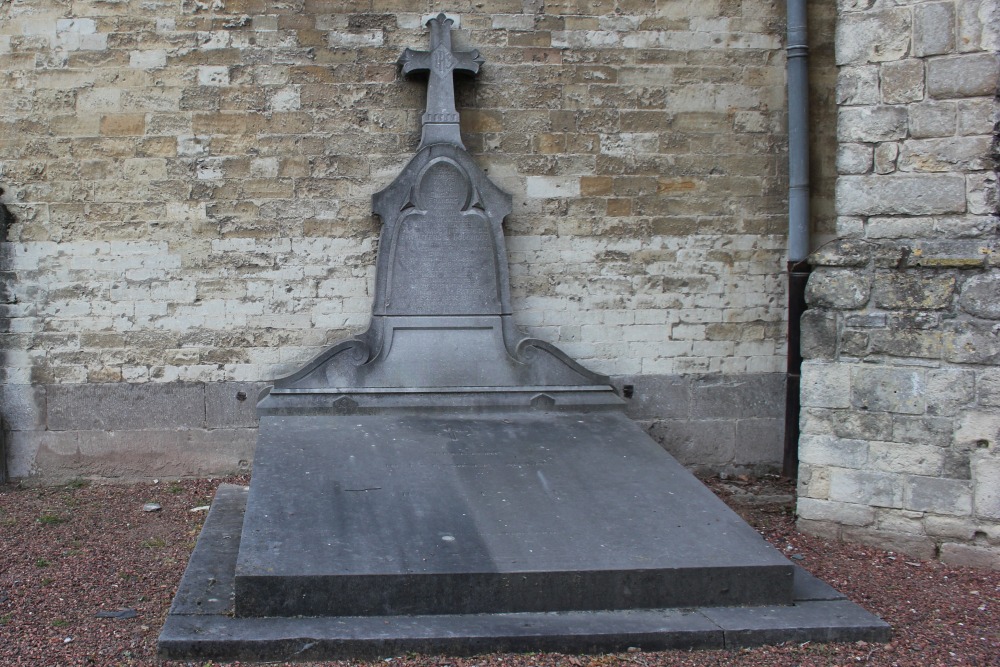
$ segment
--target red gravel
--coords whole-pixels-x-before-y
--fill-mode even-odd
[[[163,662],[155,659],[156,639],[206,512],[190,512],[192,508],[209,504],[219,480],[123,485],[74,484],[55,488],[0,487],[0,665],[205,665],[199,662]],[[802,555],[799,563],[893,625],[895,638],[888,644],[811,644],[728,651],[632,652],[599,656],[547,654],[493,654],[460,659],[435,656],[408,656],[372,663],[385,666],[488,667],[567,665],[573,667],[596,667],[618,664],[716,666],[900,665],[1000,665],[1000,572],[951,567],[855,544],[832,542],[796,533],[789,505],[778,502],[756,507],[737,504],[744,495],[731,493],[740,489],[759,494],[791,493],[791,486],[751,480],[709,481],[709,485],[787,555]],[[96,612],[135,609],[137,616],[129,619],[95,618]],[[160,503],[161,511],[143,512],[145,502]],[[245,477],[223,481],[246,483]]]

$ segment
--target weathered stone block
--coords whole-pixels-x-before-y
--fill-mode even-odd
[[[971,370],[943,368],[939,369],[928,369],[927,374],[927,413],[931,415],[952,416],[971,404],[975,397],[975,372]]]
[[[783,417],[783,402],[777,398],[784,395],[784,374],[774,373],[772,374],[749,374],[741,376],[701,376],[694,378],[691,384],[691,410],[690,414],[693,419],[717,419],[776,418]]]
[[[736,450],[736,422],[731,420],[665,420],[654,423],[650,431],[651,436],[684,465],[709,467],[730,464],[733,460]]]
[[[985,274],[969,277],[962,286],[958,304],[964,311],[975,316],[993,320],[1000,319],[1000,272],[991,272]]]
[[[972,494],[970,482],[966,480],[949,479],[924,476],[907,476],[903,485],[905,492],[905,498],[904,507],[911,510],[958,516],[965,516],[970,514],[972,510]]]
[[[839,110],[837,132],[838,140],[842,142],[876,142],[897,140],[905,138],[907,127],[907,114],[904,106],[865,106],[863,107],[844,107]]]
[[[838,65],[869,62],[877,62],[897,60],[905,56],[910,46],[912,20],[909,8],[891,8],[891,9],[841,14],[837,27],[835,41],[835,58]]]
[[[950,137],[935,139],[914,139],[903,142],[898,161],[899,170],[905,172],[946,172],[982,170],[990,168],[992,163],[990,155],[992,141],[990,137]]]
[[[805,407],[830,408],[851,408],[851,367],[843,364],[831,363],[824,363],[807,360],[803,362],[802,367],[800,399],[801,405]]]
[[[83,476],[93,476],[111,479],[140,479],[189,476],[203,477],[249,471],[256,435],[255,429],[217,429],[211,430],[187,429],[183,430],[147,430],[139,432],[130,430],[69,432],[62,435],[73,439],[59,442],[44,438],[37,450],[35,465],[49,483]]]
[[[955,26],[956,22],[955,7],[954,2],[932,2],[918,5],[914,7],[913,27],[913,55],[920,57],[950,53],[955,47]]]
[[[921,309],[926,310],[946,308],[950,305],[955,288],[955,277],[951,275],[929,274],[925,272],[880,274],[874,282],[872,297],[877,306],[888,309]]]
[[[169,429],[205,428],[205,407],[204,388],[203,384],[173,383],[157,383],[135,384],[118,383],[114,384],[71,384],[49,385],[47,389],[47,422],[49,430],[62,431]]]
[[[843,525],[864,526],[872,524],[875,518],[875,510],[869,506],[856,504],[823,500],[811,498],[799,498],[796,507],[796,512],[799,517],[807,520],[836,522]]]
[[[867,356],[870,350],[872,334],[868,332],[849,329],[845,329],[841,334],[838,352],[841,357],[847,357],[862,358]]]
[[[1000,60],[996,53],[973,53],[941,58],[930,59],[927,63],[927,91],[930,96],[939,99],[995,95],[1000,78]]]
[[[825,435],[802,434],[799,441],[799,460],[804,463],[857,469],[861,469],[865,467],[868,461],[869,444],[867,440],[848,439]]]
[[[1000,443],[1000,414],[991,411],[967,410],[960,415],[953,437],[954,447],[972,450],[981,449],[986,450],[997,447]]]
[[[46,391],[44,386],[38,386],[22,384],[0,384],[0,415],[6,428],[15,431],[46,430]]]
[[[871,277],[867,273],[846,269],[821,267],[812,272],[807,283],[805,296],[808,304],[814,307],[845,309],[859,308],[868,302],[871,289]]]
[[[1000,407],[1000,368],[993,368],[982,368],[977,370],[977,378],[976,382],[977,390],[977,403],[982,406]]]
[[[899,155],[899,144],[895,142],[885,142],[877,145],[874,151],[874,171],[878,174],[888,174],[894,172],[896,168],[897,159]]]
[[[685,419],[689,417],[691,401],[689,378],[675,375],[639,375],[635,376],[626,376],[620,380],[620,385],[633,384],[633,397],[628,399],[627,412],[632,419]]]
[[[836,356],[838,333],[838,327],[837,314],[822,310],[809,309],[803,315],[800,321],[800,352],[805,359],[831,359]]]
[[[926,445],[903,444],[887,442],[871,442],[869,448],[869,465],[871,469],[887,472],[918,475],[939,475],[943,469],[945,457],[945,452],[942,448]]]
[[[935,537],[943,537],[971,541],[975,532],[975,524],[970,518],[927,514],[923,520],[926,534]]]
[[[932,359],[940,357],[942,348],[942,333],[935,331],[920,331],[893,328],[895,329],[878,330],[871,333],[870,338],[870,353],[875,354],[883,354],[896,357],[927,358]]]
[[[992,323],[985,323],[973,321],[948,322],[943,338],[943,355],[946,361],[958,363],[1000,364],[1000,336]]]
[[[816,408],[806,408],[802,413],[802,433],[810,433],[832,435],[846,439],[883,440],[895,439],[893,435],[893,416],[883,413],[873,413],[849,410],[831,410]],[[950,444],[950,429],[947,436]]]
[[[870,105],[879,103],[878,86],[879,69],[877,65],[863,65],[842,68],[838,74],[836,88],[836,104],[849,106],[854,105]]]
[[[954,566],[1000,570],[1000,546],[980,546],[960,543],[946,542],[940,547],[940,558],[944,563]]]
[[[841,469],[833,469],[830,473],[830,499],[835,501],[882,507],[903,508],[903,476],[889,473]]]
[[[926,405],[926,381],[924,369],[914,368],[870,367],[861,367],[854,370],[852,380],[852,406],[858,409],[908,414],[924,414]]]
[[[873,156],[873,149],[870,145],[859,143],[842,143],[838,145],[836,161],[838,174],[865,174],[872,170]]]
[[[934,558],[936,554],[936,545],[933,539],[923,536],[872,529],[868,527],[846,527],[841,531],[842,539],[873,545],[880,548],[907,554],[917,558],[929,560]]]
[[[758,466],[779,467],[782,461],[784,444],[784,419],[770,418],[748,418],[737,421],[735,456],[732,463],[737,466]]]
[[[833,267],[860,267],[866,265],[871,260],[873,244],[863,239],[846,238],[848,239],[838,239],[827,244],[810,255],[809,262],[814,267],[824,266]]]
[[[1000,208],[1000,187],[998,187],[998,177],[994,170],[980,173],[966,175],[968,207],[968,212],[973,215],[994,216]]]
[[[922,100],[924,96],[924,62],[916,59],[906,59],[900,61],[885,63],[880,67],[880,88],[883,102],[887,104],[904,104]]]
[[[924,513],[903,510],[883,508],[878,510],[876,518],[876,528],[880,531],[918,535],[925,535],[924,527],[920,519]]]
[[[268,384],[264,383],[246,383],[223,382],[219,383],[207,383],[204,388],[205,394],[206,427],[210,429],[219,428],[256,427],[257,423],[256,403],[259,393]]]
[[[911,104],[908,108],[908,118],[910,137],[914,139],[934,137],[949,137],[955,134],[957,125],[957,107],[954,101],[928,101],[917,104]]]
[[[841,176],[837,181],[835,198],[838,215],[929,215],[964,212],[966,207],[965,180],[963,176],[955,174],[913,175],[894,174],[883,176]]]

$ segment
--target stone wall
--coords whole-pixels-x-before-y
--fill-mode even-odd
[[[462,0],[446,4],[405,0],[146,0],[81,2],[8,0],[0,4],[0,185],[14,218],[4,248],[3,412],[11,428],[11,473],[45,477],[198,474],[244,466],[253,456],[253,399],[260,384],[295,369],[327,345],[366,325],[379,225],[370,213],[370,197],[395,175],[416,148],[425,84],[399,79],[395,62],[402,48],[426,46],[425,17],[442,8],[456,13],[456,45],[480,48],[487,62],[475,83],[459,83],[465,141],[490,176],[513,195],[515,210],[506,223],[516,317],[529,332],[557,344],[587,366],[637,386],[637,414],[651,425],[707,423],[666,444],[690,462],[710,459],[715,466],[774,464],[780,459],[784,316],[785,142],[784,3],[768,0]],[[766,409],[735,415],[724,400],[764,392]]]
[[[838,234],[844,237],[813,254],[814,271],[806,289],[810,310],[803,316],[804,348],[798,515],[802,530],[887,546],[922,557],[939,556],[950,563],[1000,566],[1000,255],[998,249],[997,145],[1000,9],[996,0],[897,3],[867,0],[841,3],[837,40],[839,114],[836,201]]]

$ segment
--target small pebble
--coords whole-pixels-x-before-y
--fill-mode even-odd
[[[145,503],[142,508],[144,512],[151,512],[158,511],[162,509],[161,505],[157,503],[149,502],[151,503]]]
[[[190,512],[196,512],[207,511],[211,508],[210,507],[209,505],[205,505],[196,507],[189,509]]]
[[[801,554],[793,554],[791,557],[792,560],[800,561],[805,559],[805,556]]]

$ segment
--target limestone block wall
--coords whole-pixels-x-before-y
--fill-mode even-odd
[[[417,146],[425,85],[400,79],[395,63],[403,47],[426,47],[425,17],[438,11],[451,11],[459,23],[454,42],[481,50],[487,62],[476,82],[458,84],[466,143],[490,176],[513,195],[515,210],[506,222],[515,313],[525,329],[562,347],[585,365],[636,386],[636,413],[688,462],[710,461],[712,466],[774,464],[780,459],[784,316],[785,137],[784,3],[773,0],[494,0],[483,3],[398,0],[133,0],[111,1],[5,0],[0,6],[0,188],[13,218],[3,248],[2,411],[11,431],[8,456],[12,475],[46,477],[199,474],[250,465],[256,390],[367,323],[380,224],[370,213],[370,196],[393,178]],[[727,401],[739,396],[761,398],[760,409],[733,411]]]
[[[1000,256],[998,246],[997,146],[1000,10],[995,0],[951,2],[840,2],[837,43],[839,109],[836,202],[839,239],[813,254],[814,271],[806,289],[810,308],[803,317],[804,349],[798,515],[802,530],[878,544],[923,557],[938,556],[949,562],[1000,567]]]

